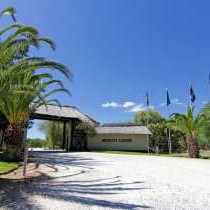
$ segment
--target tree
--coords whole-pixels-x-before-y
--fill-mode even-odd
[[[87,137],[92,137],[96,135],[96,132],[95,127],[90,124],[91,123],[85,122],[81,122],[76,126],[76,130],[81,130],[85,133]]]
[[[194,158],[199,158],[199,152],[200,150],[198,142],[198,136],[203,126],[203,124],[205,120],[203,113],[200,113],[196,115],[194,112],[194,107],[189,107],[187,108],[187,112],[186,114],[176,113],[172,114],[172,120],[167,124],[173,128],[177,129],[186,134],[186,138],[188,153],[189,157]]]
[[[199,130],[201,130],[198,135],[198,141],[201,148],[206,149],[210,149],[210,103],[208,103],[208,105],[207,103],[201,112],[205,118],[203,121],[202,128]]]
[[[42,148],[46,147],[46,141],[43,140],[38,138],[32,139],[34,138],[28,138],[27,141],[29,147],[34,148]]]
[[[48,147],[51,148],[55,149],[56,148],[60,148],[62,147],[63,139],[63,128],[64,124],[62,122],[52,121],[48,121],[46,122],[42,122],[39,126],[39,130],[45,133],[47,144]],[[68,125],[67,128],[68,130]]]
[[[165,118],[160,115],[161,114],[153,110],[149,110],[147,111],[137,112],[135,116],[134,117],[134,122],[137,123],[138,123],[145,126],[147,125],[147,118],[148,116],[148,120],[149,124],[156,124],[162,122],[166,121],[165,120]]]
[[[149,124],[149,130],[150,130],[152,134],[150,137],[150,147],[154,149],[155,151],[155,148],[158,148],[158,151],[164,153],[169,151],[168,146],[168,127],[166,122],[162,122],[162,123],[153,124]],[[175,152],[181,152],[185,147],[184,141],[185,135],[180,131],[176,129],[170,129],[171,138],[172,144],[172,151]]]
[[[5,133],[5,141],[7,145],[6,154],[10,155],[9,159],[14,160],[19,160],[20,158],[21,147],[24,134],[23,129],[27,126],[31,113],[36,111],[39,106],[45,105],[50,102],[59,103],[59,101],[50,97],[57,92],[64,92],[69,93],[69,90],[65,89],[61,81],[53,78],[53,76],[50,71],[55,70],[61,73],[69,79],[71,76],[70,72],[67,67],[59,63],[47,59],[43,57],[33,57],[28,55],[31,46],[38,48],[42,43],[50,45],[54,50],[54,43],[49,39],[40,37],[38,30],[32,27],[28,27],[17,24],[11,24],[0,31],[0,37],[9,31],[10,31],[9,35],[1,42],[0,49],[0,112],[7,118],[9,125]],[[14,17],[14,9],[6,9],[0,14],[0,18],[4,14],[10,14]]]
[[[168,130],[167,119],[166,119],[159,113],[153,110],[149,110],[149,111],[138,112],[134,117],[134,122],[146,126],[147,124],[147,116],[148,118],[148,127],[152,134],[151,136],[150,134],[150,149],[154,151],[156,151],[157,147],[159,152],[168,152]],[[181,151],[181,144],[183,141],[184,134],[178,130],[176,129],[171,129],[172,150],[177,152]]]

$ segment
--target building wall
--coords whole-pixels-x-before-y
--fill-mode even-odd
[[[147,135],[143,134],[101,134],[97,134],[93,137],[90,137],[88,140],[88,149],[93,150],[137,150],[135,151],[142,150],[147,150]]]

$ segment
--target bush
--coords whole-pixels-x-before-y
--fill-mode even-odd
[[[36,148],[41,148],[46,147],[47,142],[45,140],[39,139],[27,139],[28,145],[29,147]]]

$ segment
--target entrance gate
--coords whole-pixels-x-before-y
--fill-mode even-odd
[[[37,111],[33,114],[31,115],[31,119],[50,120],[55,121],[59,121],[64,123],[63,130],[63,136],[62,149],[65,149],[67,152],[72,151],[77,151],[86,150],[87,148],[87,138],[82,130],[76,130],[76,126],[81,122],[87,122],[94,126],[98,125],[99,123],[88,116],[75,107],[71,106],[61,106],[49,104],[49,105],[39,107]],[[67,124],[69,128],[67,133]]]

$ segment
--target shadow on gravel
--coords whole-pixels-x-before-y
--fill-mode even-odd
[[[58,166],[65,167],[66,167],[66,169],[70,168],[67,166],[74,167],[75,167],[87,169],[93,169],[94,166],[96,166],[104,164],[104,162],[95,161],[94,159],[90,158],[78,157],[80,156],[74,155],[76,153],[71,153],[71,156],[67,155],[70,153],[60,153],[56,154],[51,152],[52,153],[46,152],[35,152],[34,156],[36,157],[32,158],[32,161],[37,163],[40,164],[45,164],[51,167],[55,166],[56,167],[60,167]]]
[[[130,182],[132,183],[123,182],[120,176],[112,177],[104,179],[91,179],[88,174],[94,164],[95,167],[100,163],[88,158],[84,158],[73,156],[64,156],[61,158],[56,159],[51,156],[39,159],[42,163],[49,164],[53,169],[55,176],[48,176],[47,174],[41,173],[38,177],[29,179],[25,181],[20,180],[0,179],[0,208],[13,209],[41,209],[42,205],[41,201],[32,199],[33,195],[37,195],[55,200],[81,204],[91,207],[95,206],[102,207],[107,207],[113,209],[146,209],[151,208],[150,206],[140,205],[114,201],[111,199],[103,199],[104,194],[105,195],[115,196],[117,194],[123,194],[130,190],[135,191],[143,190],[149,188],[141,188],[140,186],[143,182]],[[70,172],[61,176],[56,176],[57,166],[63,166],[68,168],[69,166],[82,167],[78,172]],[[88,179],[83,180],[77,179],[82,174],[87,175]],[[100,194],[100,200],[98,198]]]

